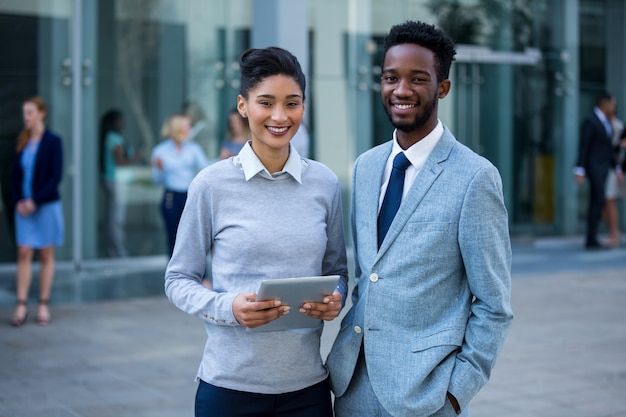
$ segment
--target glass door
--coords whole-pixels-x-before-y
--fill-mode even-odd
[[[454,94],[455,101],[454,122],[457,138],[478,153],[489,159],[499,168],[503,181],[505,197],[509,211],[512,229],[519,233],[528,232],[555,232],[557,214],[556,185],[556,150],[559,114],[562,108],[561,99],[563,93],[559,89],[559,77],[563,76],[554,66],[554,61],[534,49],[522,53],[506,52],[495,52],[483,47],[460,47],[454,76],[456,87]]]
[[[166,235],[160,208],[163,197],[163,186],[152,181],[151,151],[164,139],[161,134],[164,121],[173,113],[185,113],[190,117],[192,125],[190,139],[201,145],[210,160],[218,160],[221,141],[225,138],[229,111],[235,107],[238,88],[238,57],[248,45],[249,29],[249,1],[215,1],[210,4],[201,0],[181,2],[167,0],[115,1],[97,2],[97,31],[94,35],[93,56],[97,69],[94,76],[94,98],[89,111],[94,119],[89,139],[98,142],[102,139],[98,130],[112,114],[122,115],[124,122],[120,134],[129,163],[114,167],[114,182],[107,179],[110,173],[97,169],[99,160],[111,153],[104,142],[98,144],[93,153],[94,163],[87,173],[98,191],[93,197],[94,211],[85,210],[91,217],[84,225],[93,229],[97,238],[85,247],[93,247],[92,256],[97,258],[140,257],[163,257],[167,252]],[[111,196],[115,196],[115,204],[111,204]]]

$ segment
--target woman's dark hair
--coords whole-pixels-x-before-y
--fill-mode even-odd
[[[248,97],[248,92],[269,77],[276,75],[283,75],[293,78],[301,88],[303,101],[304,101],[306,84],[305,76],[296,57],[287,50],[277,47],[269,47],[262,49],[250,49],[244,52],[241,56],[239,62],[241,72],[240,91],[240,95],[247,99]]]
[[[101,119],[100,125],[99,138],[99,147],[100,151],[99,153],[100,171],[104,173],[104,167],[106,144],[106,139],[108,132],[113,131],[118,131],[119,127],[119,123],[123,118],[123,113],[116,109],[111,109],[104,114]]]
[[[434,53],[435,61],[435,67],[437,75],[437,81],[440,82],[449,78],[449,74],[450,68],[456,54],[454,42],[441,30],[432,25],[417,21],[409,21],[392,27],[384,42],[384,48],[383,63],[387,52],[391,47],[403,44],[417,44],[430,50]]]

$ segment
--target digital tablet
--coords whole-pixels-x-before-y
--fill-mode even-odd
[[[320,319],[312,318],[299,312],[299,307],[307,301],[314,302],[321,302],[325,296],[330,295],[334,292],[339,279],[339,275],[334,275],[330,276],[319,276],[275,279],[267,280],[262,282],[257,293],[257,301],[273,299],[277,299],[281,300],[282,304],[291,306],[290,312],[276,320],[261,326],[249,329],[251,331],[269,331],[284,330],[302,328],[312,328],[320,325]]]

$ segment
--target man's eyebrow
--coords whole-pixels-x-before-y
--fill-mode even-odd
[[[420,74],[429,75],[430,77],[431,73],[430,72],[425,70],[415,69],[416,70],[411,70],[411,73],[414,74]],[[384,68],[382,71],[382,73],[397,73],[398,71],[394,68]]]

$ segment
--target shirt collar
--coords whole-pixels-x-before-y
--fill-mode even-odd
[[[294,146],[290,144],[290,150],[288,159],[282,170],[273,174],[268,171],[254,152],[251,146],[251,142],[249,140],[243,147],[237,156],[233,159],[236,166],[239,166],[244,172],[246,182],[258,174],[264,178],[271,180],[275,180],[288,174],[295,179],[298,183],[302,184],[301,177],[303,168],[305,164],[296,150]]]
[[[598,107],[594,107],[594,112],[601,122],[605,123],[609,121],[608,120],[606,116]]]
[[[412,166],[419,170],[422,168],[427,158],[442,136],[444,131],[442,122],[438,120],[437,124],[433,130],[427,135],[409,148],[407,150],[403,150],[398,143],[397,138],[397,128],[393,133],[393,145],[390,157],[391,161],[399,153],[403,151],[408,160],[410,161]]]

